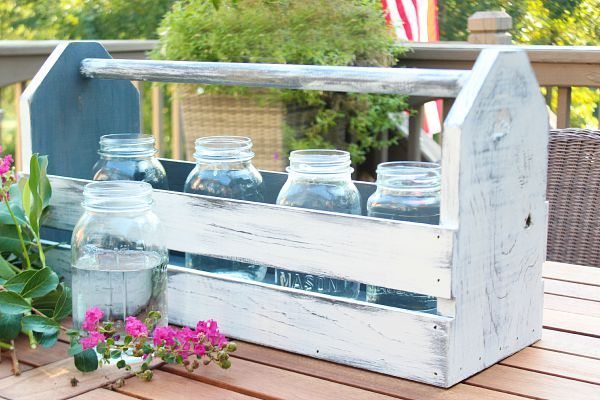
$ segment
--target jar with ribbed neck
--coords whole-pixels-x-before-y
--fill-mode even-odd
[[[84,187],[84,212],[74,228],[71,243],[73,320],[75,327],[80,327],[84,319],[85,311],[93,307],[98,307],[103,311],[105,320],[113,320],[118,330],[124,329],[124,319],[128,316],[135,316],[144,321],[150,311],[158,311],[162,314],[161,324],[167,324],[167,300],[166,296],[168,252],[162,241],[159,218],[152,212],[152,186],[146,182],[123,181],[92,182]]]
[[[211,136],[196,139],[194,157],[196,161],[196,166],[187,177],[183,192],[232,199],[262,202],[264,197],[262,176],[252,163],[254,155],[252,151],[252,142],[250,138],[239,136]],[[267,271],[267,267],[240,262],[193,254],[186,254],[186,266],[192,268],[215,273],[220,273],[241,278],[262,281]]]
[[[374,194],[370,196],[367,202],[367,209],[368,215],[374,217],[435,225],[439,224],[441,176],[439,164],[423,162],[390,162],[380,164],[377,169],[377,188]],[[375,286],[367,285],[367,301],[369,302],[424,312],[435,313],[437,309],[437,299],[431,296]],[[415,265],[415,273],[420,266]]]
[[[277,198],[277,204],[281,205],[350,214],[361,215],[361,206],[360,195],[351,178],[352,172],[350,154],[346,151],[323,149],[303,150],[292,151],[290,155],[290,165],[287,170],[289,175]],[[354,282],[278,269],[275,273],[275,283],[278,285],[335,296],[351,298],[358,298],[360,287],[359,282]]]
[[[99,159],[93,168],[93,180],[98,181],[129,180],[146,182],[156,189],[168,190],[168,179],[164,168],[156,156],[155,141],[152,136],[133,133],[103,135],[99,142],[100,150],[98,151]]]

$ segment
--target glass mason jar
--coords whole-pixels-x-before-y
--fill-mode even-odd
[[[73,322],[76,328],[80,327],[84,319],[85,311],[92,307],[99,307],[104,313],[104,319],[115,321],[117,330],[124,330],[123,321],[126,316],[135,316],[143,321],[150,311],[158,311],[162,314],[161,324],[167,324],[167,274],[168,252],[162,243],[159,219],[151,210],[152,200],[152,188],[148,183],[128,181],[96,182],[87,184],[84,189],[84,200],[82,204],[85,211],[74,228],[71,244],[72,248],[72,280]]]
[[[168,190],[168,182],[166,173],[161,163],[156,157],[155,141],[152,136],[136,134],[111,134],[100,137],[99,159],[93,168],[93,180],[99,181],[129,180],[146,182],[156,189]]]
[[[387,162],[379,165],[377,169],[377,188],[374,194],[369,197],[367,204],[367,211],[369,216],[389,219],[439,225],[441,176],[439,164],[423,162]],[[435,313],[437,308],[437,299],[430,296],[376,286],[367,285],[367,301],[369,302],[413,310]]]
[[[289,175],[277,198],[277,204],[281,205],[350,214],[361,215],[361,208],[360,195],[351,178],[352,169],[349,153],[344,150],[302,150],[292,151],[290,155],[290,166],[287,170]],[[275,283],[279,285],[336,296],[352,298],[357,298],[359,294],[360,283],[282,270],[275,270]]]
[[[184,192],[232,199],[263,202],[263,190],[262,177],[252,163],[253,154],[252,149],[252,142],[250,138],[238,136],[211,136],[196,139],[194,157],[196,161],[196,166],[187,177],[184,188]],[[227,274],[242,278],[263,281],[268,267],[193,254],[186,254],[186,266],[192,268],[210,272]]]

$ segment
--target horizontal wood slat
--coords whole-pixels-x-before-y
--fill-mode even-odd
[[[216,368],[206,368],[197,373],[189,374],[181,367],[169,365],[163,367],[163,370],[179,374],[188,378],[247,394],[253,396],[263,398],[293,399],[300,400],[329,400],[333,398],[348,400],[391,400],[391,397],[373,392],[339,384],[325,380],[312,377],[240,359],[235,359],[235,366],[228,370],[223,370]]]
[[[155,202],[154,209],[162,222],[164,242],[169,249],[190,252],[272,266],[275,261],[285,269],[339,278],[447,298],[451,298],[451,275],[450,262],[452,251],[454,231],[436,226],[384,220],[248,202],[155,190],[153,196]],[[82,191],[87,181],[60,177],[51,177],[53,192],[50,208],[44,226],[67,230],[72,229],[82,212]],[[377,274],[372,273],[375,266],[379,269]]]
[[[256,398],[231,391],[223,388],[189,379],[167,372],[155,370],[151,381],[147,382],[134,377],[127,379],[125,385],[117,389],[118,392],[132,396],[135,398],[147,400],[186,400],[200,398],[214,400],[250,400]],[[199,374],[204,374],[204,369],[202,368],[196,372]],[[217,368],[214,365],[207,368]]]
[[[555,262],[550,261],[546,261],[543,266],[543,278],[552,279],[577,283],[591,285],[600,286],[600,268]]]
[[[454,97],[458,94],[471,71],[446,70],[361,67],[348,67],[278,64],[225,63],[177,61],[123,60],[91,58],[81,61],[81,74],[87,78],[137,80],[166,82],[225,85],[348,92],[400,94],[416,96]]]
[[[135,398],[109,390],[105,389],[96,389],[89,392],[74,397],[71,399],[80,400],[131,400]]]
[[[131,376],[131,374],[114,366],[104,366],[100,369],[92,373],[82,373],[76,370],[72,357],[23,372],[20,377],[12,376],[0,380],[0,397],[22,400],[54,400],[67,399],[89,391],[109,384],[120,378]],[[71,385],[71,378],[75,378],[80,382],[75,386]]]
[[[585,300],[600,301],[600,290],[598,287],[594,286],[569,282],[550,279],[544,279],[544,293],[553,294],[570,297],[583,299]]]
[[[68,357],[68,345],[62,342],[59,342],[54,346],[50,348],[43,348],[39,347],[34,349],[31,348],[27,337],[21,334],[15,341],[15,346],[17,354],[18,360],[22,363],[37,367],[61,360],[62,360]],[[5,360],[9,357],[7,353],[3,352],[3,357]]]
[[[593,359],[530,347],[522,350],[514,355],[502,361],[501,364],[547,374],[596,384],[600,384],[600,360]]]
[[[501,365],[495,365],[467,380],[468,383],[482,387],[537,399],[558,400],[587,400],[600,398],[600,385],[591,384],[573,380]]]
[[[428,385],[371,372],[308,357],[300,356],[287,352],[244,342],[239,342],[238,350],[233,354],[236,359],[232,362],[235,367],[238,358],[239,358],[298,373],[346,385],[364,389],[394,397],[411,400],[428,400],[432,399],[441,400],[507,400],[516,399],[520,397],[463,384],[458,384],[448,389],[443,389]]]
[[[169,270],[169,320],[174,324],[193,325],[199,319],[216,318],[226,334],[233,335],[238,339],[267,343],[273,347],[391,374],[398,374],[418,380],[428,377],[433,382],[442,382],[445,378],[445,365],[444,350],[448,345],[448,334],[453,322],[451,318],[367,304],[351,300],[340,299],[257,283],[200,272],[172,266]],[[357,348],[370,349],[364,352],[355,352]],[[341,330],[345,333],[337,335],[330,334]]]
[[[577,314],[573,314],[568,312],[551,310],[546,309],[544,312],[544,327],[550,329],[554,329],[562,331],[591,336],[600,338],[600,318]]]
[[[532,345],[532,347],[546,349],[571,354],[598,359],[600,359],[600,339],[592,337],[548,329],[544,329],[543,332],[542,339]]]
[[[577,314],[585,315],[593,317],[600,317],[600,302],[580,299],[550,294],[544,294],[544,308],[548,310],[562,311]]]

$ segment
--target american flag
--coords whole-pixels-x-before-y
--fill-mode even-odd
[[[393,27],[396,37],[401,41],[409,41],[426,42],[439,40],[439,28],[437,14],[438,8],[438,4],[437,0],[381,0],[385,13],[387,22]],[[442,102],[440,100],[427,103],[424,106],[425,115],[423,121],[423,130],[430,135],[441,131]]]

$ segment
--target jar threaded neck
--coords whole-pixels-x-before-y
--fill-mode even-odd
[[[441,187],[441,169],[439,163],[427,162],[400,161],[398,162],[388,162],[379,164],[377,170],[377,186],[387,189],[403,191],[410,191],[433,192],[439,191]]]
[[[89,183],[84,187],[83,194],[84,199],[81,205],[87,210],[102,212],[114,212],[141,211],[150,209],[152,205],[152,186],[146,182],[132,181],[98,181]]]
[[[100,149],[97,153],[103,158],[136,158],[151,157],[156,154],[155,144],[155,140],[153,136],[134,133],[124,133],[120,134],[111,134],[102,136],[99,141]]]
[[[196,139],[195,144],[195,152],[193,156],[197,162],[241,162],[251,160],[254,156],[252,149],[252,141],[250,138],[241,136],[209,136]]]
[[[290,152],[290,165],[287,171],[309,174],[341,174],[352,173],[353,169],[350,167],[351,161],[349,152],[340,150],[324,149],[313,149],[309,150],[298,150]]]

